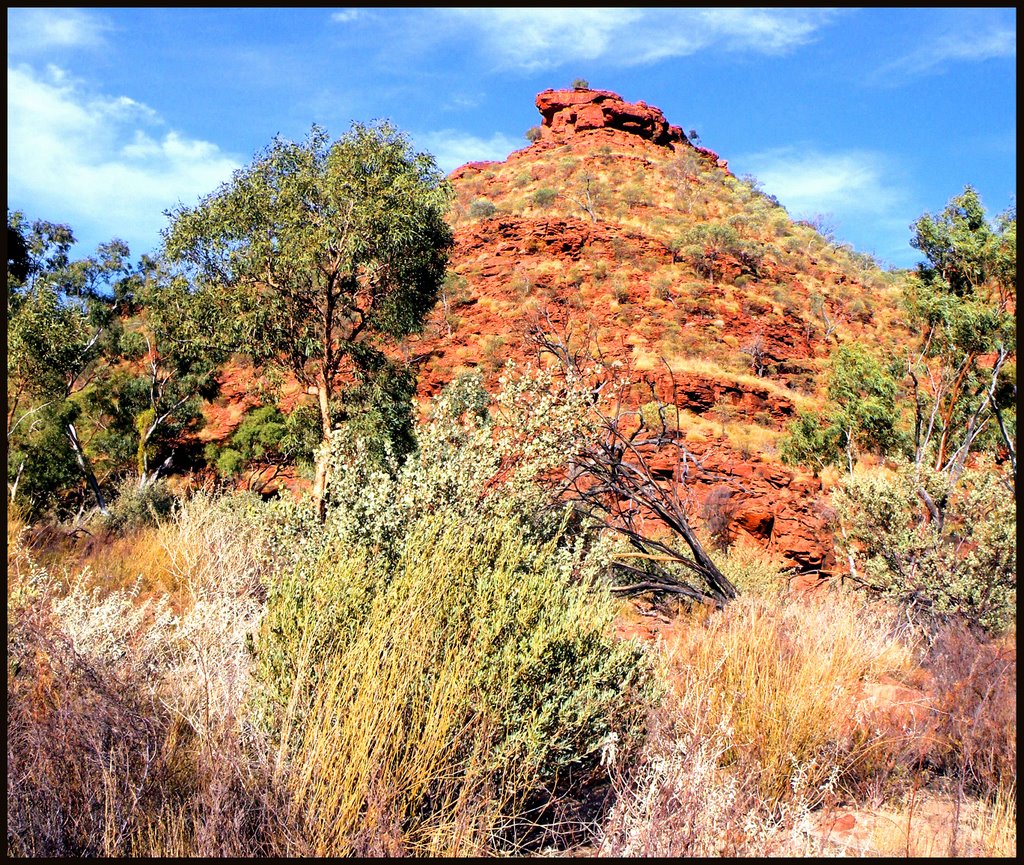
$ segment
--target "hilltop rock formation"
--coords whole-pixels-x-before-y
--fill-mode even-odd
[[[536,96],[536,105],[542,116],[539,144],[549,146],[567,143],[580,133],[601,131],[626,134],[669,149],[686,148],[700,154],[701,158],[727,169],[727,163],[711,150],[693,145],[679,126],[670,125],[661,110],[642,101],[630,103],[613,91],[586,89],[547,89]]]
[[[549,89],[537,95],[536,104],[543,117],[540,140],[564,141],[578,132],[607,128],[619,130],[640,136],[662,147],[689,142],[680,127],[669,125],[661,110],[642,101],[630,103],[614,92],[602,90],[579,89],[559,90]]]

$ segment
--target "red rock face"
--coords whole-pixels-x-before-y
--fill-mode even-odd
[[[643,102],[629,103],[613,92],[600,90],[549,90],[538,94],[536,104],[543,117],[541,140],[561,143],[578,133],[590,130],[611,129],[633,134],[663,146],[677,144],[690,145],[680,127],[669,125],[661,110]]]

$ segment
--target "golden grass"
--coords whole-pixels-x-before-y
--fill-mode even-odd
[[[845,808],[822,819],[821,837],[829,843],[830,854],[862,855],[905,858],[965,857],[976,858],[1016,858],[1016,797],[1000,792],[990,800],[958,799],[954,795],[915,791],[905,802],[872,809]],[[848,813],[855,818],[855,830],[850,833],[835,833],[827,828],[840,816]]]
[[[721,570],[738,589],[742,594],[763,597],[775,597],[786,587],[786,581],[783,571],[783,561],[781,555],[775,552],[771,552],[752,539],[745,537],[741,537],[731,544],[728,550],[716,560]],[[709,538],[704,547],[711,550],[712,546]]]
[[[768,802],[781,802],[789,796],[797,779],[810,790],[822,789],[833,772],[842,777],[880,743],[846,741],[846,735],[852,731],[854,706],[852,696],[859,682],[867,678],[908,672],[913,666],[913,645],[889,635],[891,615],[879,614],[850,594],[836,594],[820,600],[795,603],[741,597],[718,616],[708,618],[701,626],[686,631],[664,647],[664,675],[679,688],[697,687],[706,692],[710,715],[727,723],[731,732],[728,760],[756,767],[759,795]]]
[[[723,438],[742,453],[759,454],[771,453],[775,449],[780,438],[784,435],[783,431],[770,429],[759,424],[733,420],[723,421],[712,416],[702,416],[688,409],[678,409],[678,426],[684,433],[687,441],[702,442]],[[672,412],[669,419],[675,421],[676,412]]]
[[[79,559],[79,568],[89,567],[94,576],[93,585],[104,590],[111,591],[138,585],[139,596],[143,599],[168,594],[179,608],[186,601],[182,596],[183,587],[171,568],[171,561],[165,540],[168,530],[154,526],[145,526],[135,529],[124,536],[114,537],[107,542],[92,545]]]

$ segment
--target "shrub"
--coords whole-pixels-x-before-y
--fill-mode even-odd
[[[584,90],[589,89],[590,86],[587,80],[582,78],[575,78],[572,83],[572,88],[576,90]]]
[[[771,553],[752,540],[740,539],[731,544],[728,551],[717,561],[721,570],[742,594],[766,597],[774,597],[785,587],[785,577],[779,557]]]
[[[931,762],[932,768],[960,781],[968,791],[985,797],[996,791],[1015,795],[1017,778],[1016,693],[1016,652],[1008,640],[995,641],[977,633],[963,621],[955,620],[941,625],[922,664],[931,676],[930,690],[935,700],[934,725],[930,731],[935,745]]]
[[[161,725],[150,720],[144,695],[115,672],[93,663],[73,646],[41,610],[19,615],[12,633],[9,619],[8,644],[7,737],[8,755],[7,824],[9,856],[127,856],[131,834],[139,830],[146,811],[157,803],[168,772],[161,748],[164,737]]]
[[[495,205],[490,201],[484,198],[480,198],[472,202],[469,209],[470,216],[476,218],[486,218],[492,216],[496,211]]]
[[[309,818],[314,850],[335,855],[357,850],[358,835],[391,833],[400,852],[466,852],[497,841],[496,830],[513,826],[525,809],[588,778],[598,762],[601,744],[613,732],[627,743],[637,729],[646,674],[638,648],[613,640],[608,632],[614,608],[588,581],[577,582],[579,559],[561,546],[561,535],[539,544],[517,515],[466,517],[439,510],[410,526],[396,566],[381,569],[363,557],[343,554],[322,559],[314,573],[281,582],[268,599],[268,616],[257,645],[258,669],[280,708],[282,742],[293,742],[296,803]],[[461,817],[473,828],[461,838],[454,828]]]
[[[107,526],[110,530],[122,533],[128,533],[147,525],[154,525],[161,519],[171,514],[178,500],[163,480],[156,480],[140,488],[138,478],[129,477],[122,482],[117,499],[113,503],[105,520]]]
[[[1015,622],[1016,568],[1015,502],[998,469],[982,468],[965,470],[956,489],[951,489],[948,476],[903,462],[894,478],[864,474],[845,479],[833,497],[842,530],[837,539],[842,550],[856,562],[856,579],[872,592],[888,596],[928,615],[961,615],[993,631],[1005,630]],[[926,495],[936,507],[936,514],[929,514],[923,502]]]
[[[8,611],[8,853],[42,856],[183,856],[300,855],[304,852],[297,826],[282,827],[288,816],[259,760],[246,746],[259,742],[240,716],[250,663],[243,639],[259,619],[259,573],[275,556],[261,541],[260,519],[252,519],[233,497],[215,506],[203,495],[188,501],[157,529],[169,550],[169,567],[187,591],[171,611],[167,596],[141,602],[135,590],[118,589],[104,594],[88,587],[93,575],[83,571],[70,584],[36,566],[30,567]]]
[[[279,453],[281,444],[288,431],[284,414],[275,406],[261,406],[248,410],[226,444],[220,447],[212,442],[206,446],[206,459],[215,464],[219,474],[224,477],[236,477],[247,463],[264,459],[270,455]]]
[[[672,294],[671,290],[673,283],[672,277],[667,274],[660,273],[653,276],[650,281],[650,286],[652,297],[662,300],[672,300]]]
[[[899,451],[905,441],[904,433],[898,428],[897,383],[892,364],[884,364],[859,344],[846,344],[835,347],[829,359],[827,384],[828,409],[817,414],[802,413],[790,424],[779,451],[784,461],[821,467],[845,463],[852,474],[856,453],[870,451],[883,455]]]
[[[538,126],[531,126],[525,133],[526,140],[533,143],[539,140],[541,136],[541,128]]]
[[[651,199],[645,186],[641,183],[634,182],[626,185],[622,190],[622,194],[625,201],[628,205],[632,207],[643,204],[646,205],[651,205]]]
[[[556,190],[549,188],[542,188],[535,191],[531,197],[533,204],[539,207],[548,207],[553,204],[558,194]]]
[[[701,515],[706,529],[711,537],[714,544],[720,551],[728,548],[731,542],[729,526],[737,506],[732,500],[733,491],[724,486],[717,486],[709,493],[702,504]]]

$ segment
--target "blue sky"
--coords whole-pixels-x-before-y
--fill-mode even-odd
[[[753,174],[797,219],[823,214],[842,239],[894,266],[912,266],[921,256],[909,246],[909,223],[923,212],[937,212],[968,183],[975,186],[992,216],[1016,202],[1016,13],[1014,9],[643,9],[602,7],[561,9],[240,8],[8,9],[8,206],[30,217],[71,224],[82,256],[113,236],[128,241],[134,256],[157,248],[165,210],[180,202],[192,206],[279,135],[301,140],[315,121],[339,137],[355,121],[391,120],[449,171],[470,160],[499,159],[526,145],[523,132],[540,121],[533,99],[539,91],[585,77],[593,87],[658,106],[672,124],[699,131],[702,144],[718,152],[738,175]]]

